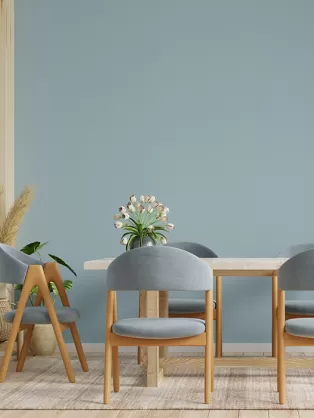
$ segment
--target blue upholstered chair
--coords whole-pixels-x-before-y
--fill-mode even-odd
[[[0,382],[3,382],[5,378],[17,335],[19,331],[26,330],[26,337],[19,358],[17,366],[17,371],[22,371],[35,324],[52,324],[63,360],[68,378],[71,383],[75,383],[75,378],[63,338],[62,333],[65,329],[70,328],[81,364],[84,371],[88,371],[88,367],[81,344],[75,321],[79,318],[79,314],[77,310],[71,308],[66,294],[58,267],[56,263],[43,263],[7,245],[0,244],[0,282],[10,284],[24,284],[16,310],[6,313],[4,318],[7,322],[11,322],[12,326],[0,371]],[[54,282],[59,292],[63,307],[55,309],[50,294],[48,286],[48,282]],[[31,288],[37,285],[39,290],[33,307],[26,307]],[[42,300],[45,302],[45,307],[40,307]]]
[[[191,298],[187,299],[179,298],[173,298],[169,297],[168,301],[169,317],[174,318],[186,317],[204,319],[205,311],[205,302],[204,298]],[[213,319],[216,320],[216,357],[222,357],[222,277],[216,277],[216,300],[214,300],[213,309]],[[213,251],[204,245],[192,242],[177,242],[165,244],[168,246],[181,249],[189,252],[200,258],[216,258],[219,256]]]
[[[309,317],[299,316],[292,319],[286,319],[285,308],[285,291],[314,291],[314,249],[311,249],[297,254],[292,257],[281,266],[278,272],[278,286],[279,290],[278,297],[278,313],[277,317],[278,329],[278,345],[277,374],[278,378],[277,382],[279,394],[279,402],[284,405],[285,399],[285,346],[314,346],[314,317]]]
[[[291,299],[285,301],[285,313],[286,311],[285,318],[288,319],[298,318],[305,317],[314,317],[314,300],[309,299],[305,300],[289,300]],[[301,252],[303,252],[310,249],[314,249],[314,243],[305,243],[291,246],[284,251],[280,256],[290,258],[296,255]]]
[[[210,403],[210,393],[213,388],[213,361],[212,357],[213,349],[213,308],[213,280],[212,271],[208,265],[195,256],[180,249],[162,246],[155,247],[144,247],[127,252],[121,255],[112,262],[108,268],[107,281],[108,290],[107,296],[106,337],[104,383],[104,403],[108,404],[110,399],[111,373],[112,369],[114,391],[119,391],[119,369],[118,346],[205,346],[205,403]],[[189,291],[205,291],[205,321],[195,318],[139,318],[117,319],[116,291],[172,291],[170,290]]]

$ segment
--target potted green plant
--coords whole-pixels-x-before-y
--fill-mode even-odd
[[[162,244],[167,244],[167,238],[164,234],[174,229],[174,224],[168,222],[168,217],[169,209],[161,203],[156,200],[155,196],[149,195],[141,195],[138,202],[134,194],[130,196],[130,200],[125,207],[121,206],[118,213],[114,215],[114,219],[116,222],[114,224],[115,228],[125,231],[121,238],[120,243],[126,246],[126,251],[138,247],[155,245],[159,242]]]
[[[34,355],[53,355],[57,345],[55,335],[51,324],[36,324],[34,328],[30,348]],[[40,250],[49,243],[47,242],[36,241],[27,245],[20,250],[21,251],[28,255],[32,255],[36,254],[41,260]],[[77,276],[76,272],[61,258],[52,254],[48,254],[51,259],[68,269],[73,275]],[[54,303],[59,295],[58,289],[52,281],[48,285],[53,301]],[[38,287],[34,286],[31,291],[29,297],[29,302],[33,307],[38,291]],[[72,280],[64,280],[63,283],[66,292],[72,288],[73,284]],[[15,290],[21,291],[24,285],[15,285]],[[44,306],[44,301],[42,301],[42,306]]]

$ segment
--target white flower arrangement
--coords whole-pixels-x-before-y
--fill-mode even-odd
[[[131,195],[129,201],[126,206],[121,206],[118,213],[113,216],[115,228],[126,231],[122,236],[120,242],[121,244],[126,246],[126,251],[130,249],[132,244],[136,238],[139,242],[139,246],[142,246],[143,238],[149,237],[155,244],[159,242],[162,244],[167,244],[167,238],[164,233],[173,230],[176,226],[172,223],[168,223],[168,218],[169,208],[156,200],[155,196],[149,195],[141,195],[138,202],[135,195]]]

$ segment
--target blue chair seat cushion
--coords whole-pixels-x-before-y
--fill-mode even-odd
[[[314,315],[314,299],[313,301],[309,300],[291,300],[285,302],[285,312],[289,314],[305,315]]]
[[[44,307],[27,307],[24,311],[21,323],[24,324],[49,324],[51,323],[47,309]],[[79,313],[77,309],[66,307],[61,307],[59,308],[55,308],[58,319],[60,323],[72,323],[79,319]],[[11,323],[13,322],[16,312],[16,310],[4,313],[4,320]]]
[[[204,313],[205,311],[205,300],[203,299],[175,299],[170,298],[168,302],[169,313],[172,314],[185,314],[200,313]],[[214,310],[216,306],[216,303],[214,300],[213,306]]]
[[[122,319],[117,321],[112,327],[112,332],[117,335],[128,337],[148,339],[170,339],[196,336],[205,332],[205,323],[203,320],[190,318],[132,318],[128,319]]]
[[[314,318],[297,318],[295,319],[290,319],[285,322],[285,331],[289,334],[295,336],[309,338],[314,338]]]

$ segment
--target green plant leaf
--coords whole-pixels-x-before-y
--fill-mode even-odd
[[[163,234],[159,232],[157,232],[156,235],[159,235],[157,236],[162,237],[166,239],[167,240],[169,239]]]
[[[42,243],[38,241],[36,241],[30,243],[21,249],[20,251],[28,255],[35,254],[33,253],[37,252],[47,244],[49,243],[47,242]]]
[[[59,296],[59,292],[54,282],[50,282],[49,284],[49,288],[51,288],[51,292],[56,296]]]
[[[37,295],[38,293],[38,286],[35,286],[31,289],[30,294],[33,295]]]
[[[132,226],[126,226],[121,228],[124,230],[130,231],[135,233],[139,233],[139,230]]]
[[[133,223],[137,228],[138,223],[132,218],[130,216],[129,221],[133,222]]]
[[[126,250],[127,252],[130,248],[130,246],[132,242],[136,237],[137,239],[137,235],[132,235],[129,239],[129,240],[126,246]]]
[[[48,254],[51,258],[59,264],[65,267],[69,270],[77,277],[77,274],[76,273],[65,261],[58,257],[54,255],[50,254]]]
[[[73,284],[72,280],[64,280],[63,283],[63,285],[66,291],[70,290],[73,286]]]
[[[158,226],[157,226],[153,228],[155,229],[153,230],[158,231],[160,230],[167,231],[166,227]]]
[[[23,285],[21,284],[16,284],[18,285],[14,285],[14,290],[22,291],[21,290],[23,289]]]
[[[128,235],[132,234],[132,232],[126,232],[128,233],[124,233],[121,237],[121,239]]]

